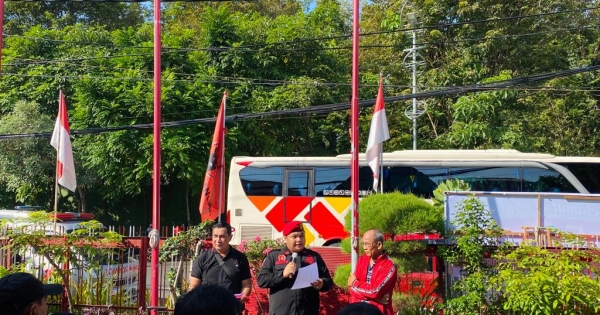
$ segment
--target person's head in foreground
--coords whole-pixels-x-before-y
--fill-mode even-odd
[[[201,284],[179,298],[176,303],[174,311],[174,315],[238,315],[241,311],[241,304],[235,296],[223,287],[209,284]]]
[[[5,315],[46,315],[48,310],[47,299],[47,295],[57,295],[62,294],[63,290],[62,285],[56,284],[44,284],[34,276],[28,273],[15,273],[6,276],[0,279],[0,314]]]
[[[358,302],[356,303],[348,304],[342,309],[336,315],[382,315],[382,313],[376,306],[363,302]]]

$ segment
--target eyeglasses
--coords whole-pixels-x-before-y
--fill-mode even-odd
[[[373,243],[363,243],[363,247],[366,248],[370,248],[377,247],[375,246],[379,243],[377,242]]]

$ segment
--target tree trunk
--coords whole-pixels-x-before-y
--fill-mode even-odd
[[[187,218],[187,225],[188,227],[191,226],[192,222],[191,216],[190,201],[190,187],[189,182],[186,181],[185,186],[185,203]]]
[[[83,213],[88,213],[87,202],[87,190],[85,186],[86,185],[79,185],[77,188],[78,194],[79,192],[80,202],[80,212]]]

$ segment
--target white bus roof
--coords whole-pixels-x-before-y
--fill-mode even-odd
[[[526,153],[515,150],[503,149],[492,149],[490,150],[406,150],[383,153],[383,161],[423,161],[428,162],[445,161],[535,161],[557,163],[566,163],[570,162],[577,163],[600,163],[600,157],[583,157],[555,156],[551,154],[537,153]],[[256,157],[242,156],[234,157],[234,161],[238,163],[258,161],[265,163],[271,162],[307,164],[318,162],[314,165],[335,162],[348,161],[352,158],[350,154],[343,154],[335,156],[309,157]],[[365,154],[363,153],[359,154],[359,161],[365,162]]]

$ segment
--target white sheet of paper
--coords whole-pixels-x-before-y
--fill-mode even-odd
[[[305,288],[310,286],[312,282],[316,282],[319,278],[317,264],[316,262],[305,267],[298,269],[297,277],[291,289],[293,290]]]

